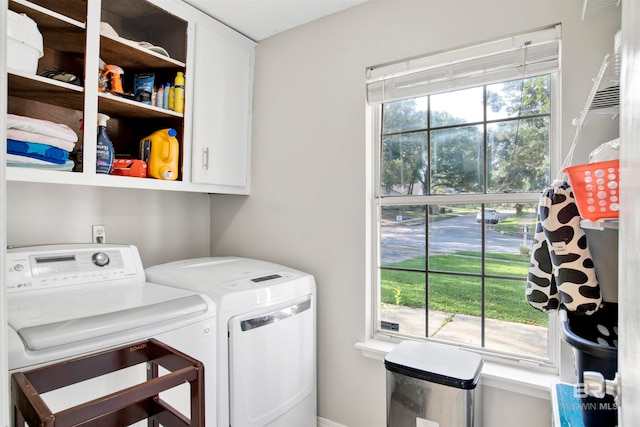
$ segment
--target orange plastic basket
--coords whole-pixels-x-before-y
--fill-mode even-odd
[[[582,218],[594,221],[607,218],[619,218],[619,160],[610,160],[608,161],[598,162],[568,167],[563,170],[568,174],[575,198],[578,209]]]

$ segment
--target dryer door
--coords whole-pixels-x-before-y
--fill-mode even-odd
[[[265,426],[288,411],[310,394],[315,386],[315,303],[312,294],[300,299],[293,300],[281,305],[231,318],[229,322],[230,404],[230,426],[257,427]]]

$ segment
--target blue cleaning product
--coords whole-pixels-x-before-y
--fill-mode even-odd
[[[106,131],[107,121],[111,118],[105,114],[99,113],[98,116],[98,128],[96,154],[96,173],[109,174],[111,173],[114,157],[114,152],[112,143]]]
[[[152,99],[154,84],[155,74],[151,72],[144,73],[136,73],[134,76],[134,90],[135,100],[143,103],[148,105],[152,105]]]

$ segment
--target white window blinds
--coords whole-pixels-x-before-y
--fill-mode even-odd
[[[543,74],[559,70],[561,24],[552,27],[495,41],[395,63],[369,68],[367,72],[367,100],[369,104],[377,104],[472,87],[481,85],[501,82]]]

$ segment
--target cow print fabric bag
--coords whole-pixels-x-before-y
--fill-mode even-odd
[[[562,305],[567,311],[579,314],[594,314],[602,305],[602,299],[593,261],[587,242],[587,237],[580,225],[580,217],[571,187],[565,181],[556,181],[542,193],[538,208],[538,219],[532,247],[525,296],[530,305],[539,310],[546,312],[557,309]]]

